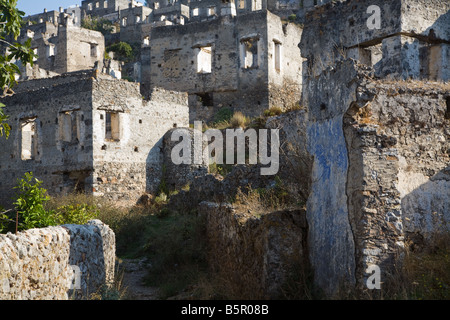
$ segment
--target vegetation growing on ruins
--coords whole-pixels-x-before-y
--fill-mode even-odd
[[[90,220],[96,218],[99,212],[98,208],[92,204],[67,202],[63,203],[50,197],[42,186],[43,181],[35,178],[31,172],[27,172],[23,178],[19,179],[15,188],[17,192],[15,198],[12,210],[5,211],[0,208],[0,233],[12,232],[58,225],[69,224],[84,224]]]
[[[129,62],[129,61],[133,60],[134,56],[134,51],[131,45],[126,42],[119,42],[109,46],[106,48],[106,52],[114,52],[115,54],[115,58],[121,61]]]
[[[104,35],[111,34],[115,29],[115,25],[110,21],[104,18],[87,16],[87,17],[82,20],[81,24],[82,28],[101,32]]]

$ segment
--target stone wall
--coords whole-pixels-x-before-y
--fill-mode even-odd
[[[141,95],[139,84],[117,79],[90,71],[71,73],[56,77],[22,82],[17,86],[15,95],[1,100],[7,106],[5,112],[10,116],[11,136],[7,139],[1,139],[0,144],[4,151],[0,155],[0,203],[6,207],[10,206],[16,182],[26,172],[32,171],[37,178],[43,181],[43,187],[49,191],[50,195],[80,191],[130,203],[134,203],[143,193],[156,191],[162,176],[162,138],[167,131],[174,127],[188,127],[188,111],[186,94],[154,88],[147,100]]]
[[[295,272],[302,273],[301,267],[308,264],[303,258],[307,257],[305,243],[307,232],[305,211],[299,210],[273,212],[259,215],[255,212],[240,211],[227,204],[221,204],[206,202],[202,202],[199,207],[199,214],[206,216],[207,232],[210,248],[208,255],[209,264],[214,271],[219,273],[227,282],[236,299],[270,299],[283,298],[282,289],[295,266]]]
[[[373,66],[378,77],[411,78],[429,78],[446,81],[450,78],[447,65],[450,28],[449,15],[450,6],[448,1],[442,0],[425,1],[421,0],[401,0],[385,1],[381,0],[369,1],[351,0],[343,2],[332,2],[307,12],[305,19],[305,28],[300,45],[302,57],[309,59],[304,68],[306,75],[317,75],[337,60],[348,58],[353,58],[369,66]],[[375,16],[368,10],[370,6],[376,6],[380,9],[379,16]],[[369,28],[374,18],[381,22],[378,27]]]
[[[138,200],[141,195],[147,192],[152,193],[157,191],[162,177],[163,167],[163,137],[167,131],[175,127],[188,127],[188,120],[187,95],[154,87],[150,100],[144,100],[139,91],[139,84],[108,79],[94,84],[93,110],[94,162],[94,170],[92,178],[94,195],[105,197],[117,201],[123,201],[132,203]],[[113,138],[105,136],[107,113],[118,113],[117,127],[119,136]]]
[[[409,244],[415,247],[423,247],[431,243],[435,236],[450,231],[450,202],[448,190],[450,190],[449,153],[449,120],[446,115],[450,86],[412,81],[408,83],[395,82],[391,83],[376,82],[361,88],[370,99],[365,105],[354,104],[347,112],[344,122],[344,128],[349,154],[349,166],[347,188],[347,194],[356,247],[357,277],[361,280],[363,271],[371,264],[376,264],[385,270],[395,263],[399,252]]]
[[[92,133],[90,129],[92,122],[92,72],[79,72],[56,77],[22,82],[15,87],[16,95],[1,100],[6,106],[5,111],[10,117],[9,123],[12,128],[10,138],[0,140],[0,145],[3,151],[0,155],[0,202],[4,206],[10,206],[14,192],[13,188],[25,172],[33,171],[34,176],[44,181],[43,187],[53,194],[70,191],[76,189],[84,191],[86,177],[92,169]]]
[[[448,208],[450,200],[446,191],[449,187],[448,165],[449,161],[448,102],[448,84],[415,81],[403,82],[381,82],[373,80],[373,70],[348,60],[327,69],[317,79],[308,81],[305,101],[309,107],[309,118],[307,134],[309,153],[313,156],[312,183],[307,205],[307,217],[309,229],[308,241],[311,263],[316,275],[316,284],[332,296],[342,284],[363,285],[367,276],[365,272],[368,266],[375,264],[381,268],[382,277],[388,275],[401,260],[401,254],[407,242],[420,246],[433,235],[449,230]]]
[[[151,87],[158,86],[188,93],[191,114],[190,121],[200,120],[211,120],[212,116],[222,107],[241,111],[248,115],[257,116],[265,109],[272,105],[288,105],[293,102],[283,101],[277,91],[289,90],[289,97],[296,103],[300,98],[300,88],[296,86],[287,86],[286,84],[301,82],[301,61],[296,44],[301,36],[301,29],[295,25],[283,25],[279,17],[267,11],[258,11],[234,17],[222,16],[214,20],[173,26],[155,27],[151,32],[150,53],[145,54],[150,67],[144,65],[142,81]],[[211,51],[209,69],[204,71],[198,71],[202,62],[198,55],[202,47]],[[245,66],[250,63],[249,53],[243,54],[246,41],[252,42],[249,46],[253,52],[254,58],[251,66]],[[276,44],[279,45],[277,53],[281,55],[280,68],[276,71],[275,58]],[[170,46],[167,45],[167,38],[171,39]],[[198,115],[208,117],[202,119]],[[272,90],[275,94],[270,97]]]
[[[105,284],[110,284],[114,277],[115,255],[115,235],[109,227],[98,220],[93,220],[84,225],[67,225],[29,230],[15,234],[0,235],[0,300],[52,300],[83,299],[96,292]],[[80,271],[79,284],[74,272]]]

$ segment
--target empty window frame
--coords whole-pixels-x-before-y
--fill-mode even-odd
[[[71,143],[77,143],[80,141],[79,122],[78,124],[77,112],[73,111],[67,111],[60,114],[60,140]]]
[[[104,6],[102,7],[107,8],[108,8],[108,1],[104,1],[103,5],[104,3]]]
[[[93,57],[97,58],[98,56],[98,44],[92,43],[90,45],[90,49],[91,57]]]
[[[33,58],[33,62],[36,62],[38,59],[38,48],[33,48],[32,50],[35,55]]]
[[[151,37],[148,36],[144,37],[143,42],[143,46],[149,46],[150,44],[150,38]]]
[[[164,55],[163,59],[164,59],[163,67],[162,71],[164,76],[168,78],[179,77],[181,68],[180,63],[181,59],[180,52],[181,49],[168,49],[164,51]]]
[[[56,52],[56,48],[54,44],[49,44],[47,47],[47,57],[50,57],[55,56]]]
[[[245,0],[239,0],[238,7],[240,9],[245,9],[246,5]]]
[[[105,123],[105,138],[106,140],[115,141],[119,141],[120,139],[120,122],[119,113],[117,112],[106,112]]]
[[[125,27],[127,26],[127,17],[123,17],[125,18],[122,18],[122,26]]]
[[[192,16],[194,16],[194,17],[199,15],[199,8],[194,8],[192,11]]]
[[[198,52],[197,53],[197,73],[211,73],[212,67],[212,47],[210,46],[207,46],[203,47],[197,48]]]
[[[33,39],[35,34],[36,33],[30,30],[27,30],[27,37]]]
[[[100,8],[100,2],[96,2],[95,5],[96,8]]]
[[[258,58],[258,52],[259,38],[250,38],[246,39],[242,39],[241,42],[241,58],[242,68],[247,69],[253,68],[257,68],[259,63]]]
[[[93,5],[94,4],[90,3],[88,5],[88,11],[91,11],[93,9]]]
[[[31,118],[29,119],[23,119],[20,121],[21,139],[21,160],[34,160],[38,154],[37,141],[37,123],[36,118]]]
[[[216,10],[215,6],[210,6],[212,7],[208,7],[207,11],[207,15],[210,16],[211,16],[215,15],[216,11]]]
[[[281,42],[274,40],[274,66],[276,71],[279,72],[281,71],[281,53],[282,47]]]

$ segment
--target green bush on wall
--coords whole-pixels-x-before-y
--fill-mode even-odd
[[[42,181],[34,177],[32,172],[27,172],[23,178],[19,179],[16,188],[17,192],[15,196],[14,206],[13,210],[6,211],[0,207],[0,233],[20,231],[37,228],[66,224],[84,224],[93,219],[97,218],[99,211],[95,205],[73,203],[60,206],[55,209],[47,209],[46,205],[51,199],[48,195],[46,189],[42,188]]]

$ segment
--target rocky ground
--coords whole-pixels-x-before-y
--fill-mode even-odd
[[[146,274],[146,267],[148,266],[148,262],[144,259],[124,259],[120,261],[119,268],[119,272],[123,270],[123,277],[121,287],[125,292],[127,299],[138,300],[154,300],[158,299],[158,290],[159,289],[147,286],[143,283],[143,279]]]

